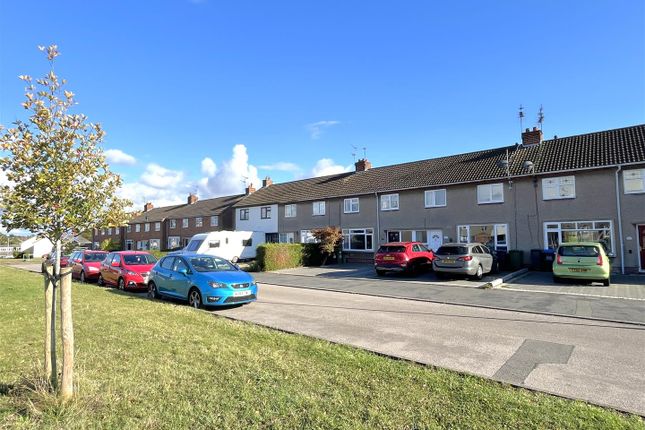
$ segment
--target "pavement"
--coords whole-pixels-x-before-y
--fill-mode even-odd
[[[586,401],[645,416],[645,354],[645,326],[612,323],[490,309],[449,305],[413,300],[406,300],[264,284],[260,286],[260,296],[257,302],[240,307],[211,311],[219,315],[361,348],[390,356],[476,375],[522,387]]]

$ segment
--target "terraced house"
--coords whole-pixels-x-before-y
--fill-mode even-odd
[[[435,250],[444,242],[482,242],[497,250],[523,249],[526,259],[531,249],[553,248],[563,241],[596,240],[604,242],[611,253],[615,254],[614,268],[623,271],[645,271],[645,124],[629,127],[543,141],[542,130],[534,129],[523,132],[521,144],[438,158],[374,168],[367,159],[357,161],[353,172],[275,184],[265,180],[263,187],[235,203],[235,229],[264,231],[268,242],[312,242],[311,230],[322,226],[338,226],[343,232],[343,250],[350,261],[371,261],[378,245],[387,241],[422,241]]]

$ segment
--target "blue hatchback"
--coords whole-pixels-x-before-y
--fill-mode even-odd
[[[169,255],[159,260],[150,272],[150,276],[148,284],[148,296],[153,299],[163,297],[176,298],[188,301],[191,306],[198,308],[204,305],[219,305],[242,304],[257,300],[257,285],[252,276],[220,257],[200,254]]]

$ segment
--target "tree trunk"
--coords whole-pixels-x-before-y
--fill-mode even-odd
[[[54,387],[55,385],[56,372],[51,370],[56,368],[55,364],[55,331],[52,322],[53,313],[52,308],[55,307],[53,302],[54,294],[54,285],[51,281],[50,277],[53,273],[53,269],[51,265],[43,262],[42,269],[44,278],[45,298],[45,320],[46,324],[45,337],[45,361],[44,365],[45,377]]]
[[[61,273],[60,286],[61,284],[61,322],[63,355],[63,359],[61,385],[61,397],[65,400],[70,399],[74,393],[73,385],[74,365],[74,337],[72,315],[72,294],[71,269],[66,268]]]

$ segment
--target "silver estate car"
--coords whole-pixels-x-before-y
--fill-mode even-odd
[[[469,243],[465,244],[452,243],[442,245],[435,253],[435,258],[433,261],[433,268],[437,276],[441,278],[449,274],[464,275],[481,279],[484,274],[498,271],[498,265],[497,259],[488,247],[480,243]]]

